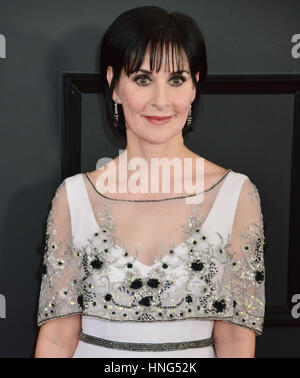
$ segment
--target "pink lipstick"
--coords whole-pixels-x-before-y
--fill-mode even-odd
[[[173,116],[166,117],[150,116],[145,116],[146,119],[151,123],[161,125],[159,124],[164,124],[170,121],[170,120]]]

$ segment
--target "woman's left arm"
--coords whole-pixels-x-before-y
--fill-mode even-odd
[[[215,321],[214,331],[215,347],[217,357],[255,357],[255,348],[256,336],[262,334],[265,304],[264,233],[264,226],[259,193],[254,183],[248,178],[242,186],[240,193],[230,238],[230,242],[227,249],[229,257],[223,284],[229,287],[231,292],[233,309],[232,316]]]
[[[224,321],[220,320],[216,320],[214,324],[214,337],[216,357],[219,358],[255,358],[255,348],[256,336],[254,331],[238,325],[228,323]]]

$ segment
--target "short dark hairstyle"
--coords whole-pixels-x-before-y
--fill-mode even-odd
[[[184,52],[188,61],[193,82],[196,87],[196,95],[192,107],[192,118],[196,117],[199,106],[201,84],[205,81],[207,74],[207,61],[205,41],[201,31],[197,24],[191,17],[179,12],[168,13],[165,9],[157,6],[144,6],[128,10],[115,19],[103,36],[101,44],[99,68],[101,85],[106,107],[108,121],[119,136],[126,139],[126,132],[124,116],[122,105],[118,104],[119,123],[117,129],[113,125],[114,103],[112,97],[113,91],[120,78],[123,68],[127,76],[138,71],[144,60],[145,54],[149,48],[150,60],[150,68],[152,72],[156,66],[156,73],[160,70],[164,48],[169,57],[169,47],[172,46],[172,64],[174,68],[173,50],[176,52],[176,64],[179,70],[183,69]],[[113,67],[113,78],[109,87],[106,76],[108,65]],[[183,135],[192,130],[186,124],[182,131]],[[195,75],[199,72],[198,83]]]

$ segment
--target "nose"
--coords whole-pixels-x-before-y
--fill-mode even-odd
[[[162,109],[165,107],[169,107],[170,105],[170,95],[168,85],[164,82],[158,82],[154,85],[153,89],[152,100],[152,105],[160,109]]]

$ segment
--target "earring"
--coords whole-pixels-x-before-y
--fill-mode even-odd
[[[118,116],[117,102],[114,101],[115,104],[114,109],[114,127],[118,127],[119,115]]]
[[[190,108],[187,120],[187,125],[189,128],[192,122],[192,105],[191,103]]]

